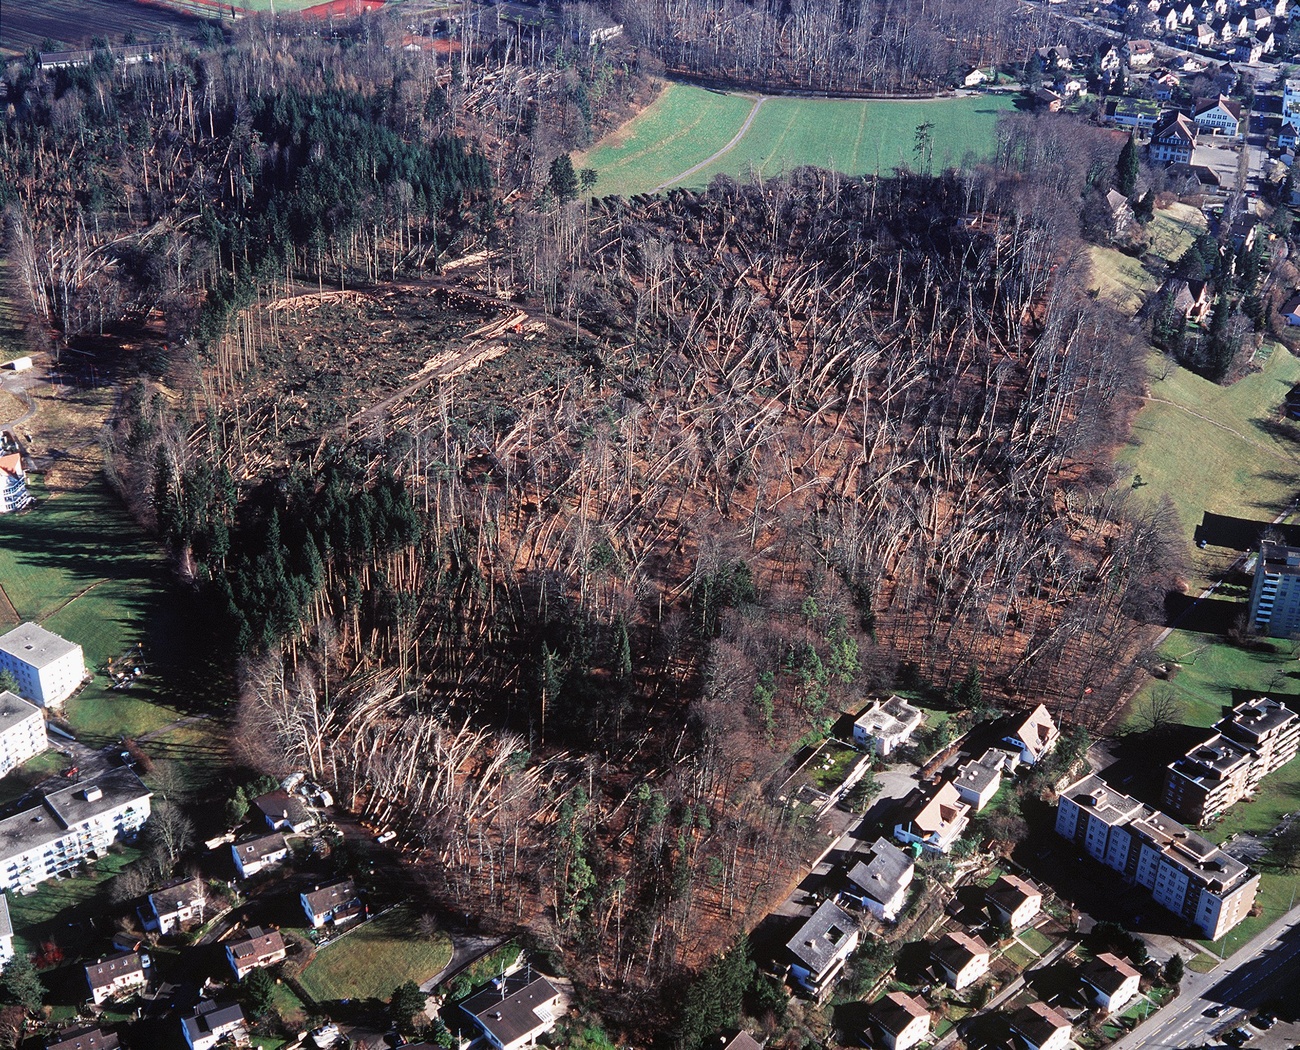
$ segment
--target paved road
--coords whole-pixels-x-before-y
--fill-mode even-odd
[[[1212,1040],[1212,1035],[1240,1023],[1266,1001],[1277,996],[1293,998],[1292,991],[1300,977],[1300,925],[1300,908],[1294,908],[1259,935],[1230,959],[1208,974],[1186,973],[1182,994],[1170,1005],[1114,1045],[1114,1050],[1137,1050],[1142,1047],[1169,1050],[1200,1046]],[[1205,1011],[1221,1003],[1230,1007],[1220,1018],[1205,1017]]]

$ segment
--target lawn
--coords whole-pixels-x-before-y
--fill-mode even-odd
[[[67,957],[76,958],[78,953],[91,955],[112,931],[106,927],[98,930],[92,925],[111,911],[104,885],[110,878],[135,862],[142,855],[138,849],[119,845],[88,869],[90,874],[42,883],[32,894],[26,896],[11,892],[7,894],[17,949],[34,953],[43,941],[54,938]]]
[[[34,621],[82,646],[94,681],[68,702],[66,714],[72,726],[92,743],[157,730],[220,697],[227,680],[213,660],[212,647],[193,643],[211,635],[193,598],[171,588],[159,552],[98,480],[82,489],[49,496],[38,482],[33,488],[39,502],[28,512],[0,518],[0,580],[20,619]],[[109,657],[120,659],[136,642],[143,644],[145,673],[128,691],[114,690],[104,668]]]
[[[1199,235],[1207,230],[1207,222],[1203,212],[1192,206],[1176,202],[1157,212],[1146,228],[1148,251],[1170,263],[1176,262],[1187,250]]]
[[[1178,509],[1190,551],[1194,532],[1205,511],[1268,520],[1277,515],[1295,496],[1300,467],[1300,425],[1280,422],[1280,409],[1288,389],[1300,380],[1300,360],[1280,346],[1271,351],[1261,370],[1225,387],[1212,383],[1152,352],[1150,398],[1137,416],[1129,444],[1117,458],[1145,483],[1139,491],[1151,500],[1167,494]]]
[[[1187,962],[1187,968],[1195,972],[1204,974],[1210,972],[1219,965],[1220,960],[1206,953],[1202,952],[1195,955],[1192,959]]]
[[[442,934],[431,940],[415,935],[416,917],[408,908],[399,907],[345,935],[318,952],[299,980],[303,990],[317,1002],[345,999],[372,998],[387,1000],[395,987],[409,979],[421,983],[438,974],[450,961],[452,950],[449,938]]]
[[[863,757],[861,753],[851,748],[829,741],[821,752],[810,761],[807,770],[809,778],[818,789],[824,792],[829,792],[841,785],[856,762]]]
[[[1250,651],[1231,644],[1219,636],[1183,630],[1174,630],[1158,651],[1160,658],[1179,662],[1182,668],[1168,681],[1154,680],[1148,683],[1128,710],[1120,729],[1135,729],[1144,695],[1152,689],[1165,690],[1178,701],[1177,719],[1186,724],[1209,727],[1222,716],[1222,707],[1233,702],[1234,689],[1265,695],[1293,691],[1294,683],[1296,642],[1277,639],[1263,641],[1269,651]]]
[[[1151,293],[1157,289],[1159,283],[1143,266],[1140,261],[1117,250],[1094,245],[1089,248],[1092,265],[1092,282],[1088,290],[1096,292],[1099,298],[1113,303],[1118,310],[1128,316],[1136,314]]]
[[[1040,931],[1034,928],[1029,928],[1019,933],[1019,939],[1027,945],[1040,956],[1049,951],[1055,942]]]
[[[1004,958],[1014,965],[1017,969],[1022,971],[1035,963],[1038,957],[1021,943],[1013,940],[1001,953]]]
[[[932,123],[933,167],[939,169],[961,163],[969,154],[983,159],[992,152],[997,115],[1014,105],[1008,96],[980,96],[923,101],[876,101],[766,97],[742,139],[728,153],[676,185],[700,189],[717,173],[744,179],[753,171],[768,178],[802,165],[814,165],[853,174],[892,172],[898,166],[915,167],[914,145],[919,124]],[[597,170],[596,195],[645,193],[673,180],[727,145],[743,125],[755,103],[752,96],[726,94],[690,85],[669,83],[649,108],[575,159],[575,166]]]

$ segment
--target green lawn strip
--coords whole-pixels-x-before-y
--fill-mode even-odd
[[[1043,955],[1051,949],[1055,942],[1037,929],[1031,927],[1021,932],[1018,936],[1020,940],[1026,944],[1039,955]]]
[[[1234,689],[1266,694],[1290,691],[1292,681],[1289,676],[1295,665],[1296,642],[1272,639],[1262,642],[1268,649],[1261,651],[1248,651],[1218,636],[1175,629],[1161,646],[1159,654],[1163,659],[1176,661],[1182,665],[1170,680],[1153,680],[1146,685],[1126,713],[1120,728],[1137,728],[1145,693],[1153,689],[1165,690],[1179,702],[1178,719],[1187,724],[1209,727],[1222,716],[1222,708],[1232,702]]]
[[[754,104],[755,98],[724,93],[669,81],[652,104],[631,121],[573,160],[577,168],[594,168],[599,174],[593,193],[599,196],[614,194],[628,196],[651,191],[724,147],[742,126]]]
[[[1195,972],[1204,974],[1212,971],[1215,967],[1219,965],[1220,960],[1204,952],[1197,954],[1190,960],[1186,964],[1188,968]]]
[[[1205,511],[1270,520],[1294,498],[1294,478],[1300,471],[1298,445],[1268,430],[1279,424],[1300,440],[1300,425],[1280,422],[1280,408],[1290,387],[1300,381],[1300,360],[1280,346],[1271,353],[1260,370],[1226,387],[1216,385],[1152,352],[1150,398],[1135,419],[1130,442],[1120,453],[1117,460],[1142,476],[1141,494],[1153,500],[1166,494],[1178,509],[1190,551],[1194,532]]]
[[[7,894],[17,950],[35,953],[44,941],[53,938],[68,958],[75,958],[78,953],[93,954],[95,944],[102,944],[106,931],[97,931],[89,926],[88,919],[101,919],[109,910],[105,886],[111,878],[138,860],[141,854],[140,850],[127,846],[115,846],[111,852],[86,868],[88,873],[42,883],[33,893],[26,895],[11,892]]]
[[[1017,941],[1013,940],[1001,952],[1002,956],[1020,970],[1027,968],[1037,961],[1038,957],[1022,944]]]
[[[437,974],[450,960],[452,952],[450,940],[444,934],[430,940],[415,935],[416,917],[409,908],[399,907],[347,934],[320,950],[299,979],[302,987],[317,1003],[343,999],[372,998],[387,1000],[395,987],[409,979],[421,983]]]
[[[1088,290],[1097,292],[1100,298],[1112,302],[1120,312],[1132,317],[1139,310],[1149,295],[1157,289],[1159,283],[1151,273],[1145,269],[1140,261],[1117,250],[1093,245],[1089,249],[1092,265],[1092,281]]]
[[[703,188],[716,173],[746,179],[752,169],[768,178],[807,164],[853,174],[888,174],[900,167],[916,168],[920,162],[915,152],[917,128],[924,123],[932,124],[933,155],[929,162],[935,171],[962,163],[968,154],[982,159],[992,153],[997,116],[1014,105],[1011,99],[1000,95],[921,101],[767,98],[748,131],[736,147],[682,184]]]

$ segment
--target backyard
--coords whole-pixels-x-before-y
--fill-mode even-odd
[[[968,155],[984,159],[993,151],[996,118],[1014,105],[1010,96],[991,95],[922,101],[875,101],[767,96],[755,111],[755,96],[728,94],[670,81],[649,108],[575,159],[575,166],[598,171],[594,195],[650,193],[666,182],[691,188],[703,188],[716,173],[744,179],[753,171],[767,178],[806,164],[853,174],[888,173],[901,166],[916,168],[917,128],[928,123],[933,155],[925,162],[935,170],[962,163]],[[677,178],[726,147],[753,113],[753,121],[733,148],[678,183]]]
[[[433,937],[413,936],[418,917],[408,908],[398,907],[339,938],[319,951],[300,978],[302,989],[319,1004],[334,1000],[367,998],[387,1000],[397,986],[408,980],[422,983],[438,974],[451,961],[452,949],[449,938],[440,932]]]

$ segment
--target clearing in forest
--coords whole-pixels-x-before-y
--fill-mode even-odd
[[[818,166],[851,174],[889,173],[901,166],[916,166],[916,135],[919,125],[932,123],[932,165],[936,170],[961,162],[969,153],[982,158],[992,153],[997,115],[1013,106],[1012,97],[988,95],[915,101],[766,97],[755,113],[753,95],[728,94],[686,84],[668,83],[657,99],[638,116],[574,160],[577,167],[595,169],[599,176],[593,191],[597,196],[648,193],[706,161],[703,168],[673,184],[688,188],[703,188],[716,173],[746,179],[752,170],[768,178],[802,165]],[[742,128],[753,111],[753,121],[733,147],[710,161]]]

